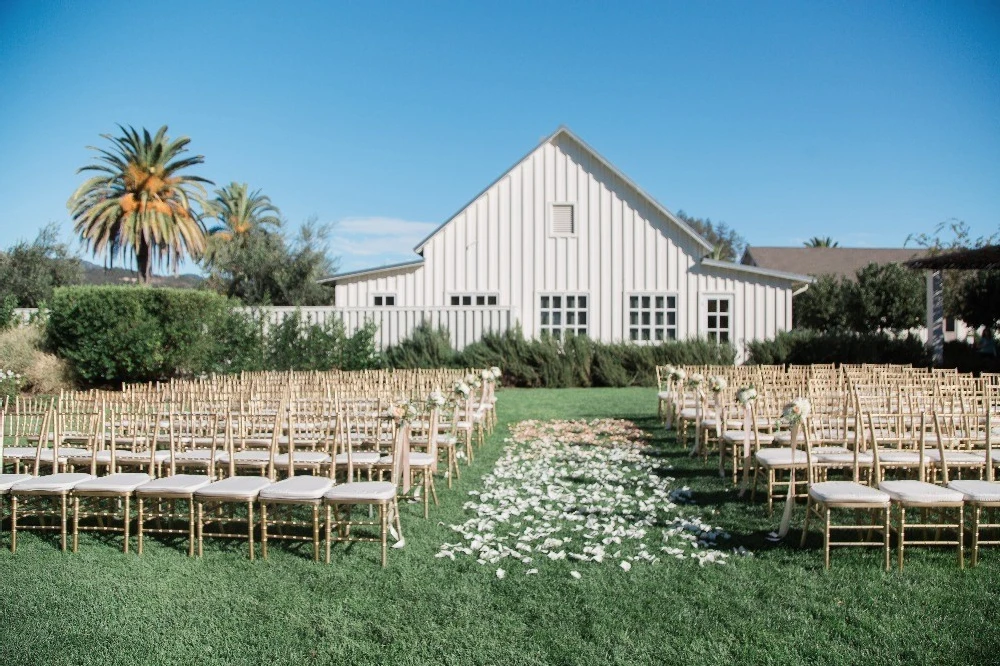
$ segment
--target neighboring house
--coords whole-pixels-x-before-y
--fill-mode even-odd
[[[747,247],[739,263],[746,265],[773,270],[807,274],[816,277],[823,275],[832,275],[840,279],[855,280],[857,271],[871,264],[902,263],[927,256],[928,250],[912,248],[857,248],[835,247]],[[964,339],[973,333],[964,322],[953,317],[946,317],[944,321],[945,341]],[[926,339],[926,327],[914,331]]]
[[[711,245],[569,130],[560,127],[414,248],[417,256],[410,262],[334,275],[324,281],[335,284],[335,309],[346,311],[348,319],[371,316],[382,325],[395,321],[397,339],[420,320],[462,329],[452,337],[459,347],[477,338],[483,330],[520,324],[526,336],[580,334],[602,341],[655,342],[696,337],[733,342],[741,352],[745,341],[770,338],[792,326],[792,296],[813,281],[805,273],[712,260]]]

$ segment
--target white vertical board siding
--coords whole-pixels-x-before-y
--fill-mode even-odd
[[[449,307],[452,294],[498,294],[498,307],[512,309],[528,337],[538,336],[538,296],[548,293],[588,294],[590,337],[610,342],[626,339],[626,295],[632,292],[677,294],[678,300],[678,338],[704,336],[703,297],[707,294],[730,294],[733,298],[733,337],[736,342],[770,337],[791,326],[791,281],[735,270],[701,265],[704,247],[568,133],[558,133],[527,156],[446,223],[422,245],[423,265],[371,275],[342,278],[337,283],[337,305],[352,308],[371,307],[373,294],[395,293],[398,306],[433,308]],[[575,231],[572,235],[552,235],[549,226],[552,203],[573,204]],[[462,335],[472,335],[476,327],[465,320],[454,324],[463,327]]]

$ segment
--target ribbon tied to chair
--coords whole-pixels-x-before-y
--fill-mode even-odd
[[[797,443],[798,436],[803,424],[801,421],[792,421],[791,426],[790,446],[791,450],[790,478],[781,520],[779,528],[776,532],[771,533],[772,539],[777,540],[783,539],[787,534],[789,530],[793,513],[795,500],[796,470],[795,461],[796,463]]]

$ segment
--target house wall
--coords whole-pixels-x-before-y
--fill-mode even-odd
[[[732,295],[734,308],[733,341],[769,337],[791,326],[791,286],[789,281],[757,276],[741,271],[705,267],[699,263],[706,249],[570,136],[559,134],[526,157],[433,235],[423,246],[424,265],[379,274],[339,279],[336,288],[336,305],[351,307],[373,306],[372,295],[394,293],[397,306],[449,307],[451,295],[477,294],[498,296],[497,306],[509,306],[529,337],[539,334],[539,298],[544,294],[582,294],[588,296],[588,334],[595,339],[614,342],[628,338],[628,298],[631,293],[677,295],[677,338],[704,335],[706,296],[714,293]],[[576,233],[571,237],[550,234],[549,219],[552,203],[572,203],[575,207]]]

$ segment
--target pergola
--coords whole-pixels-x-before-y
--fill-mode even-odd
[[[932,348],[935,364],[940,364],[943,360],[944,329],[942,280],[941,270],[967,270],[1000,269],[1000,245],[988,245],[980,248],[956,250],[910,260],[903,264],[912,269],[926,271],[927,281],[927,317],[928,343]]]

